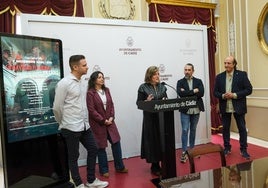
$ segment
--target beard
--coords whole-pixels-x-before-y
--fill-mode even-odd
[[[187,80],[191,78],[192,77],[188,74],[185,74],[185,77]]]

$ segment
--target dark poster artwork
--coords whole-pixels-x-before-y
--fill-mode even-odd
[[[52,110],[55,88],[56,83],[61,79],[62,69],[60,62],[62,62],[62,45],[60,40],[16,35],[1,35],[1,41],[2,69],[1,74],[2,107],[4,124],[7,136],[8,143],[54,134],[58,132],[58,126],[54,118]]]
[[[29,187],[42,188],[46,187],[55,188],[59,185],[66,188],[69,181],[69,171],[67,161],[67,152],[65,142],[60,133],[52,109],[56,84],[63,76],[62,42],[58,39],[54,39],[30,36],[6,34],[0,33],[0,51],[1,55],[0,78],[0,89],[1,93],[0,110],[1,139],[4,168],[5,186],[14,188]]]

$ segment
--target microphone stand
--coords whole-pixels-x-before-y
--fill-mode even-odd
[[[161,82],[161,84],[169,87],[173,89],[176,93],[177,98],[179,98],[179,96],[177,90],[172,86],[164,82]]]

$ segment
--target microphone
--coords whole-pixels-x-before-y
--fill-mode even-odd
[[[171,88],[176,92],[177,98],[179,98],[179,96],[176,89],[172,86],[164,82],[161,82],[162,85],[165,85]]]

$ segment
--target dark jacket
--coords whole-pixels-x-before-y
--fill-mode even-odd
[[[201,79],[200,79],[193,77],[193,89],[191,91],[189,88],[189,86],[186,78],[181,78],[183,79],[178,80],[177,85],[177,90],[178,94],[181,98],[185,97],[196,96],[197,98],[197,105],[200,111],[205,111],[204,106],[204,104],[202,98],[204,95],[204,87]],[[188,109],[181,109],[180,112],[187,113]],[[194,92],[193,90],[194,89],[197,88],[199,89],[199,92],[195,93]],[[181,91],[182,87],[184,90],[185,91]]]
[[[142,159],[146,159],[146,162],[150,163],[154,163],[158,162],[162,160],[162,157],[160,141],[160,131],[159,118],[158,113],[153,113],[145,111],[143,111],[142,136],[141,143],[141,157]],[[147,99],[148,95],[153,94],[154,97],[153,100],[162,100],[162,99],[167,97],[166,93],[167,89],[163,84],[158,84],[154,90],[154,88],[151,84],[147,83],[142,83],[144,84],[141,84],[138,90],[138,94],[136,103],[140,102],[138,101],[143,101]]]
[[[108,88],[106,88],[105,91],[106,96],[107,100],[106,106],[106,110],[105,111],[103,103],[99,95],[95,89],[90,89],[87,93],[87,105],[89,117],[89,123],[92,131],[95,137],[97,144],[99,148],[103,148],[107,147],[107,137],[108,139],[107,132],[108,132],[111,138],[113,144],[120,140],[120,136],[114,120],[112,125],[108,126],[104,125],[105,120],[110,118],[111,117],[115,118],[114,117],[115,113],[114,110],[114,106],[110,92]]]
[[[236,93],[237,97],[237,99],[232,99],[232,103],[234,108],[234,111],[239,114],[244,114],[247,112],[246,97],[252,93],[252,86],[247,76],[247,73],[243,71],[235,70],[234,69],[233,77],[231,93]],[[226,71],[217,75],[216,78],[214,89],[214,96],[219,99],[219,101],[220,113],[224,113],[226,112],[226,108],[227,100],[222,98],[222,94],[226,93]]]

